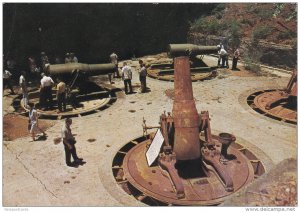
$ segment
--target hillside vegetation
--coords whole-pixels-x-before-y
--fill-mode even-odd
[[[297,4],[293,3],[243,3],[235,4],[220,4],[212,11],[211,15],[200,17],[193,22],[192,21],[189,34],[193,41],[197,37],[201,36],[206,42],[201,44],[212,44],[210,36],[215,36],[215,41],[220,42],[220,37],[227,37],[229,50],[232,54],[233,49],[240,46],[243,50],[244,54],[244,58],[250,59],[254,61],[260,61],[268,64],[273,63],[276,58],[271,58],[265,55],[266,51],[270,51],[269,47],[271,46],[282,49],[282,48],[297,49]],[[279,64],[275,63],[275,65],[291,67],[294,65],[291,61],[287,64]],[[281,51],[273,54],[282,54],[282,51]],[[257,50],[254,52],[251,50]]]

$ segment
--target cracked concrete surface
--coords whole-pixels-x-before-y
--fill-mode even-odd
[[[76,134],[78,155],[84,158],[87,163],[77,168],[66,167],[64,159],[64,151],[62,143],[55,145],[53,139],[60,136],[62,120],[57,122],[54,126],[47,130],[48,137],[46,141],[31,142],[30,136],[10,141],[3,141],[3,206],[89,206],[139,206],[144,205],[127,194],[116,184],[111,171],[111,164],[116,152],[125,144],[131,140],[142,135],[142,122],[143,116],[149,125],[156,125],[163,110],[172,111],[172,100],[164,94],[165,90],[173,88],[173,83],[147,78],[147,84],[152,92],[141,94],[136,86],[137,93],[118,98],[110,107],[97,113],[73,119],[72,132]],[[262,116],[251,109],[243,99],[244,94],[256,88],[281,88],[285,87],[291,75],[284,73],[278,73],[281,77],[241,77],[228,74],[221,78],[192,83],[198,111],[208,110],[211,118],[211,126],[213,131],[231,133],[247,141],[249,148],[262,155],[262,163],[266,157],[275,165],[286,158],[297,157],[297,133],[296,126],[279,122]],[[137,86],[139,83],[137,70],[133,70],[133,85]],[[123,89],[123,82],[119,79],[114,79],[116,87]],[[215,64],[216,59],[211,57],[205,57],[206,62]],[[271,164],[267,163],[267,171],[271,168]],[[136,66],[138,61],[133,61],[132,65]],[[87,140],[96,139],[92,142]],[[5,105],[10,106],[7,101]]]

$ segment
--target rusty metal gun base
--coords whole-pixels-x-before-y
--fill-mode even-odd
[[[248,104],[253,110],[266,116],[277,120],[282,121],[293,124],[297,124],[297,109],[296,102],[284,101],[280,102],[272,107],[270,110],[266,109],[266,106],[268,102],[278,99],[279,100],[282,96],[282,92],[284,91],[278,90],[265,90],[261,91],[258,91],[248,96],[247,101]]]
[[[189,168],[188,174],[185,169],[180,170],[177,166],[179,175],[184,186],[185,198],[178,198],[167,173],[162,170],[156,162],[149,168],[145,155],[151,140],[141,137],[140,138],[130,142],[121,148],[118,152],[113,162],[113,173],[117,182],[128,194],[132,195],[138,200],[150,205],[218,205],[231,195],[246,185],[265,172],[263,165],[249,150],[238,144],[234,144],[228,149],[228,153],[237,157],[223,164],[230,174],[233,180],[234,192],[229,192],[224,189],[224,186],[213,168],[208,165]],[[212,136],[216,143],[217,149],[222,145],[216,140],[216,136]]]

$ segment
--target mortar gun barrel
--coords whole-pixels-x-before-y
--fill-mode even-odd
[[[220,48],[221,47],[215,46],[202,46],[191,44],[169,44],[168,47],[168,55],[171,57],[188,56],[195,57],[196,55],[213,54],[217,53]]]
[[[65,64],[59,64],[49,65],[47,69],[48,73],[53,76],[60,75],[70,75],[72,74],[74,70],[79,70],[80,73],[83,73],[89,76],[104,75],[115,72],[116,67],[115,65],[111,63],[103,64],[93,64],[73,63],[67,63]]]

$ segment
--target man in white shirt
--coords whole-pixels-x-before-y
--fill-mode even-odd
[[[223,48],[221,48],[220,52],[222,63],[222,67],[225,67],[225,63],[227,68],[229,68],[228,59],[228,55],[227,51]]]
[[[8,87],[11,91],[12,92],[10,93],[14,95],[15,93],[13,89],[12,83],[11,80],[12,75],[11,72],[6,69],[5,71],[4,69],[3,78],[3,89],[7,88],[5,87],[8,86]]]
[[[26,108],[30,107],[28,105],[29,100],[28,102],[28,96],[27,83],[25,78],[26,74],[27,73],[23,71],[22,70],[21,75],[19,79],[19,84],[21,88],[23,95],[23,99],[24,107]]]
[[[46,74],[42,73],[41,85],[40,90],[40,105],[42,109],[44,108],[48,109],[52,107],[53,100],[52,97],[52,87],[54,83],[54,82],[51,77]]]
[[[129,85],[130,92],[129,93],[132,93],[133,92],[131,83],[132,75],[131,67],[126,64],[128,63],[124,62],[123,64],[122,73],[122,78],[124,82],[125,89],[125,93],[128,94],[128,85]]]
[[[66,165],[69,166],[77,166],[75,165],[86,163],[82,161],[83,159],[78,157],[76,152],[76,148],[75,145],[76,141],[71,131],[71,129],[70,127],[72,123],[72,119],[67,117],[61,131],[62,139],[64,145],[66,161]],[[74,161],[71,163],[71,154],[72,156]]]
[[[120,77],[118,69],[118,57],[116,53],[115,55],[114,51],[110,56],[111,63],[115,64],[116,68],[115,70],[114,77],[120,78],[118,77]]]

